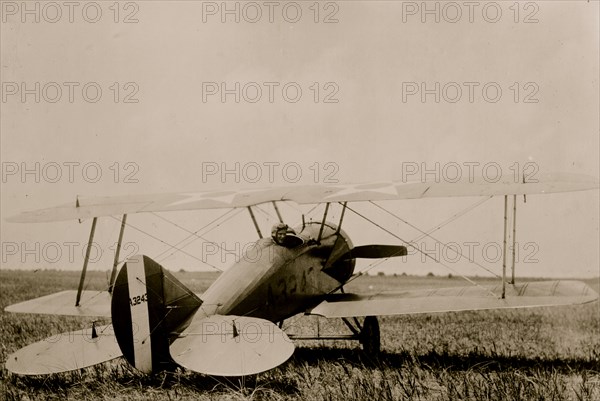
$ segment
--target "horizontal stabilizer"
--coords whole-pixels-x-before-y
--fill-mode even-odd
[[[170,347],[171,357],[180,365],[186,368],[200,373],[218,376],[241,376],[259,373],[273,368],[285,362],[292,354],[294,350],[293,342],[288,338],[286,334],[270,321],[256,318],[232,316],[211,315],[213,316],[194,319],[191,324]]]
[[[95,365],[122,356],[111,326],[107,325],[59,334],[29,345],[8,356],[6,363],[6,369],[14,373],[22,375],[42,375],[65,372]]]
[[[77,290],[66,290],[8,306],[4,309],[6,312],[57,315],[77,316],[86,317],[111,317],[110,310],[111,301],[110,294],[106,291],[83,291],[81,297],[79,306],[75,306]]]
[[[560,281],[532,282],[506,286],[506,296],[503,300],[500,296],[502,289],[501,284],[494,286],[480,286],[462,287],[382,293],[369,295],[347,294],[331,294],[328,299],[311,310],[310,314],[328,317],[346,317],[411,314],[462,311],[511,308],[520,308],[582,304],[598,300],[598,294],[582,281]]]

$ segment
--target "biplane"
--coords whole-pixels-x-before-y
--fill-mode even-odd
[[[89,243],[93,240],[97,219],[106,216],[122,216],[117,248],[108,288],[104,291],[83,290],[90,250],[85,257],[78,289],[55,293],[6,307],[8,312],[111,318],[112,323],[54,336],[23,348],[8,356],[5,367],[16,374],[31,375],[49,374],[83,368],[122,356],[139,371],[148,373],[180,367],[214,376],[241,376],[263,372],[284,363],[293,353],[295,337],[282,330],[282,322],[298,314],[342,319],[349,332],[326,338],[358,340],[369,354],[380,350],[380,334],[377,316],[580,304],[596,301],[599,295],[582,282],[565,280],[519,283],[515,281],[514,252],[511,278],[507,278],[508,201],[513,201],[513,232],[516,227],[517,196],[598,189],[597,179],[568,173],[542,176],[534,182],[514,182],[512,177],[491,182],[481,179],[455,183],[393,182],[350,185],[324,184],[227,191],[85,198],[77,198],[76,202],[19,214],[6,221],[26,223],[92,219]],[[351,203],[448,197],[504,197],[504,240],[502,278],[495,286],[471,285],[457,288],[401,291],[371,294],[346,293],[343,286],[356,276],[355,263],[358,258],[383,259],[406,255],[409,244],[355,246],[342,227],[345,213]],[[129,256],[118,270],[119,253],[128,214],[220,208],[246,208],[258,234],[251,258],[241,258],[218,277],[203,294],[195,294],[159,263],[144,255]],[[277,206],[278,202],[294,202],[298,204],[324,204],[323,217],[289,229],[283,222]],[[272,204],[281,223],[270,236],[263,236],[252,208],[261,204]],[[342,209],[336,221],[327,220],[330,204]]]

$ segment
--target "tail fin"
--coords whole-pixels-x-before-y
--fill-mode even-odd
[[[120,271],[116,280],[111,303],[111,314],[115,335],[124,357],[137,369],[146,373],[163,370],[173,363],[169,351],[169,347],[173,333],[184,329],[203,302],[169,272],[156,262],[144,255],[137,255],[128,259]]]

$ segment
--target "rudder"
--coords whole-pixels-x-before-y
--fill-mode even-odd
[[[115,335],[124,357],[137,369],[146,373],[163,370],[169,367],[173,362],[169,352],[169,347],[174,333],[184,329],[203,302],[169,272],[156,262],[144,255],[136,255],[128,259],[120,271],[115,282],[111,304],[111,314]]]

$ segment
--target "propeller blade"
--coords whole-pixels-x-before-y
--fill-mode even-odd
[[[344,260],[348,259],[361,258],[373,259],[394,257],[407,255],[407,249],[405,246],[391,245],[366,245],[355,247],[341,256],[338,260]]]

